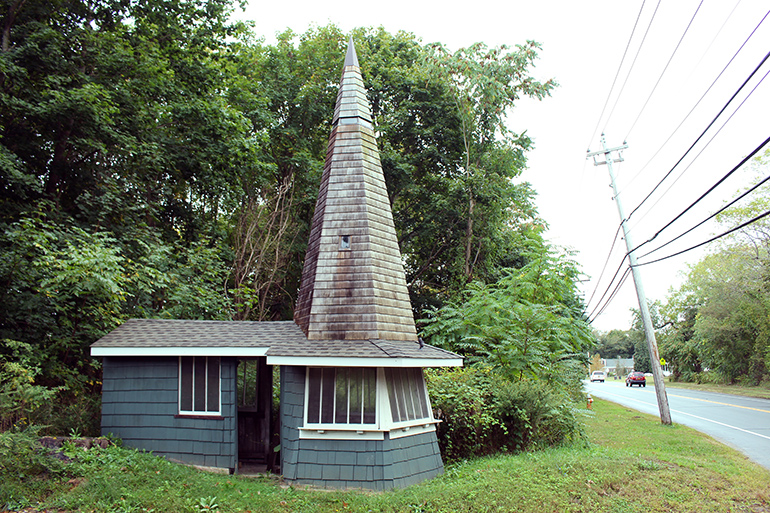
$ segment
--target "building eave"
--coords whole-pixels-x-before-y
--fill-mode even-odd
[[[205,346],[177,346],[155,347],[95,347],[91,346],[91,356],[98,357],[137,357],[141,356],[148,357],[181,356],[208,356],[231,357],[260,357],[265,356],[269,348],[268,346],[262,347],[242,347],[234,346],[230,347],[216,346],[207,347]]]
[[[312,367],[371,367],[402,368],[413,367],[420,368],[443,367],[460,367],[464,364],[462,357],[454,358],[390,358],[386,357],[378,358],[346,357],[287,356],[271,356],[267,355],[267,365],[303,366]]]

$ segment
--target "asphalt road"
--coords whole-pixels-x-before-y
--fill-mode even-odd
[[[671,416],[673,422],[691,427],[739,450],[751,459],[770,470],[770,400],[674,388],[666,388]],[[585,382],[586,391],[594,397],[608,400],[659,417],[659,411],[654,388],[651,384],[644,388],[636,387],[625,387],[625,381],[612,379],[604,382]]]

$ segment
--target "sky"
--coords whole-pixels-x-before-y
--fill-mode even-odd
[[[255,21],[255,31],[269,43],[275,42],[275,34],[289,28],[298,33],[333,22],[345,33],[357,27],[382,27],[392,33],[402,30],[415,34],[423,43],[440,42],[454,50],[482,41],[489,46],[516,45],[532,39],[543,45],[532,75],[542,81],[553,78],[560,84],[551,97],[538,101],[523,98],[509,114],[508,126],[516,132],[526,131],[536,145],[528,155],[528,168],[521,177],[536,190],[538,210],[549,225],[546,239],[572,251],[584,274],[581,286],[593,318],[625,255],[625,241],[616,236],[620,223],[606,165],[595,166],[585,153],[602,149],[601,133],[610,149],[627,144],[622,161],[613,165],[633,244],[638,245],[661,233],[637,252],[640,263],[667,256],[703,242],[728,228],[711,221],[647,257],[640,256],[686,231],[716,211],[758,176],[756,170],[741,168],[665,230],[661,230],[770,136],[770,78],[761,80],[770,70],[770,60],[759,66],[770,48],[770,14],[767,0],[570,0],[449,2],[389,0],[385,2],[294,0],[275,2],[250,1],[239,18]],[[639,268],[647,299],[665,301],[671,287],[679,287],[689,266],[697,262],[712,245]],[[631,308],[639,308],[636,293],[630,277],[592,325],[601,331],[631,328]],[[729,104],[730,99],[758,66],[758,70]],[[646,202],[642,202],[666,175],[670,174]]]

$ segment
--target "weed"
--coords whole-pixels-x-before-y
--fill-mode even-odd
[[[195,506],[196,511],[201,512],[207,512],[216,511],[219,509],[219,505],[215,496],[208,496],[199,499]]]
[[[656,471],[661,469],[661,465],[657,462],[651,459],[644,459],[640,457],[636,464],[636,469],[643,471]]]

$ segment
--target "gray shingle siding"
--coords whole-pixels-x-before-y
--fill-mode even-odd
[[[188,464],[233,469],[237,467],[237,439],[235,395],[235,376],[237,361],[233,358],[222,358],[222,372],[221,417],[208,418],[178,417],[178,357],[105,357],[103,361],[104,381],[102,404],[102,434],[111,434],[121,438],[126,446],[140,448]]]
[[[299,429],[303,423],[304,407],[305,367],[281,367],[281,446],[282,472],[285,480],[327,488],[360,488],[378,490],[405,487],[436,476],[443,472],[443,465],[434,432],[392,439],[386,433],[383,441],[363,440],[345,440],[299,439]]]

